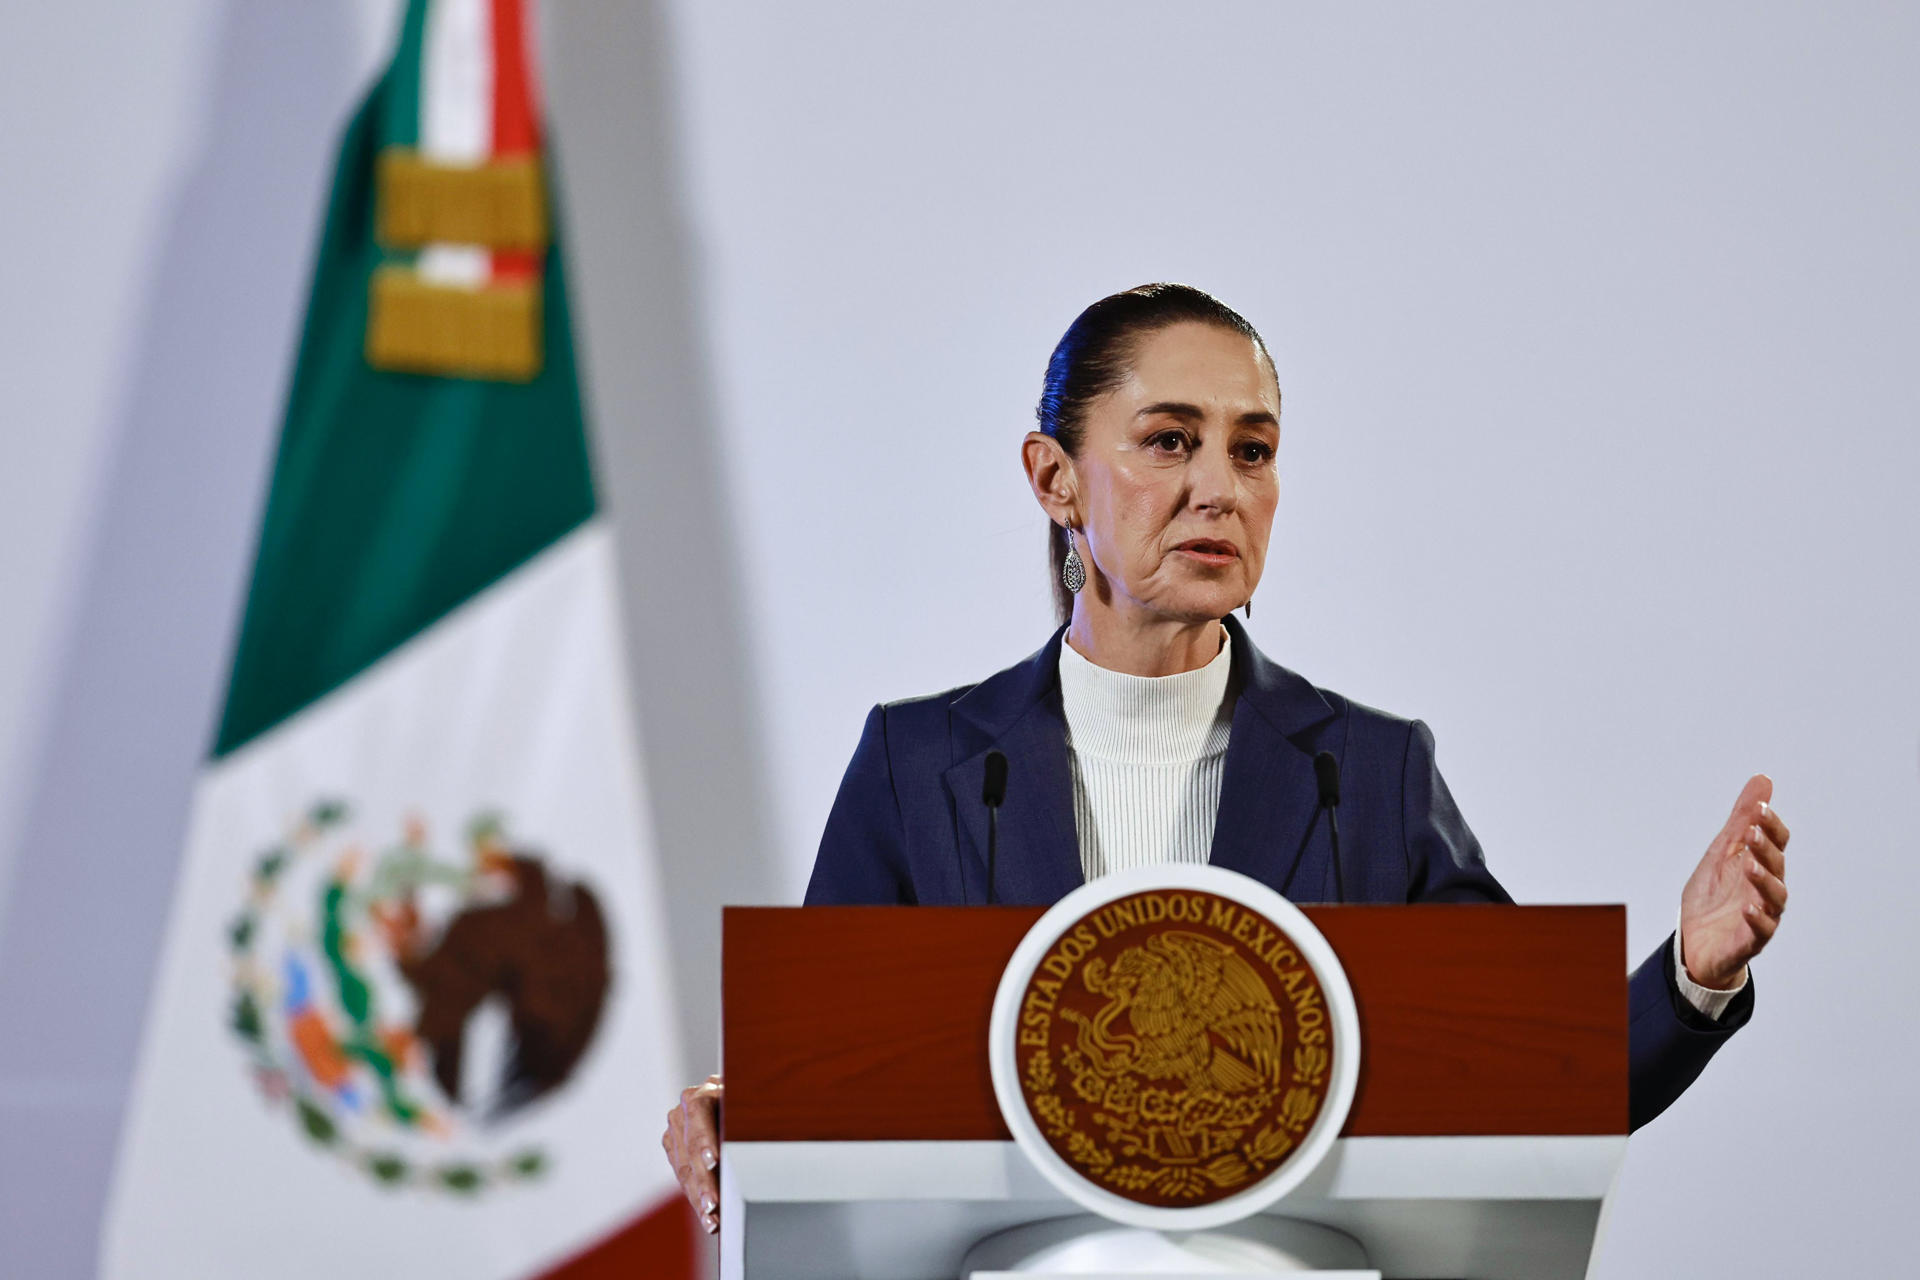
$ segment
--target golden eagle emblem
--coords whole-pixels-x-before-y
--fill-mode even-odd
[[[1154,891],[1114,900],[1066,931],[1036,969],[1022,1001],[1018,1047],[1022,1092],[1047,1142],[1083,1175],[1136,1202],[1167,1206],[1206,1204],[1243,1190],[1278,1166],[1304,1137],[1329,1089],[1333,1047],[1323,994],[1312,969],[1279,927],[1232,901],[1209,893]]]
[[[1187,1089],[1235,1094],[1280,1083],[1283,1027],[1279,1005],[1250,964],[1226,944],[1193,932],[1171,930],[1149,936],[1144,944],[1126,949],[1111,965],[1094,958],[1081,970],[1085,988],[1110,999],[1092,1019],[1068,1008],[1061,1015],[1081,1027],[1076,1046],[1098,1073],[1109,1078],[1131,1072],[1152,1081],[1177,1080]],[[1111,1026],[1124,1013],[1129,1031],[1116,1038]]]

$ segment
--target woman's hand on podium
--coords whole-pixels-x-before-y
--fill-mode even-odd
[[[1755,775],[1745,786],[1729,818],[1685,886],[1682,897],[1680,947],[1688,975],[1698,985],[1723,991],[1743,985],[1746,965],[1774,936],[1787,902],[1785,851],[1790,831],[1771,806],[1772,780],[1765,775]]]
[[[701,1084],[684,1089],[678,1106],[670,1110],[662,1144],[686,1197],[700,1217],[703,1226],[710,1234],[718,1230],[719,1188],[717,1178],[719,1148],[718,1111],[724,1092],[722,1077],[715,1074]]]

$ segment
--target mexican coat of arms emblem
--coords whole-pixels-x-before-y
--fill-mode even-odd
[[[1004,1116],[1044,1173],[1089,1207],[1123,1221],[1166,1227],[1203,1216],[1209,1226],[1255,1211],[1297,1183],[1336,1135],[1352,1096],[1359,1046],[1351,993],[1326,942],[1298,910],[1254,881],[1213,867],[1161,867],[1104,878],[1064,900],[1036,925],[1007,969],[994,1013],[993,1069]]]

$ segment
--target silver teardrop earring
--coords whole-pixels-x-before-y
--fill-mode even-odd
[[[1069,548],[1062,567],[1062,581],[1068,592],[1076,594],[1082,590],[1085,584],[1085,571],[1084,564],[1078,552],[1073,528],[1069,524],[1066,528],[1069,544]]]

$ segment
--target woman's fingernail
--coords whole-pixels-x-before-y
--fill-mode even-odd
[[[1757,846],[1761,839],[1761,832],[1759,827],[1756,825],[1750,827],[1747,834],[1747,839],[1749,844]]]
[[[713,1214],[715,1206],[712,1196],[703,1194],[702,1198],[701,1209],[702,1214],[709,1217]]]
[[[717,1157],[715,1152],[711,1149],[707,1149],[702,1152],[701,1158],[704,1165],[707,1170],[711,1171],[717,1168]]]
[[[717,1233],[718,1227],[717,1219],[709,1215],[704,1221],[705,1230],[710,1234]]]

